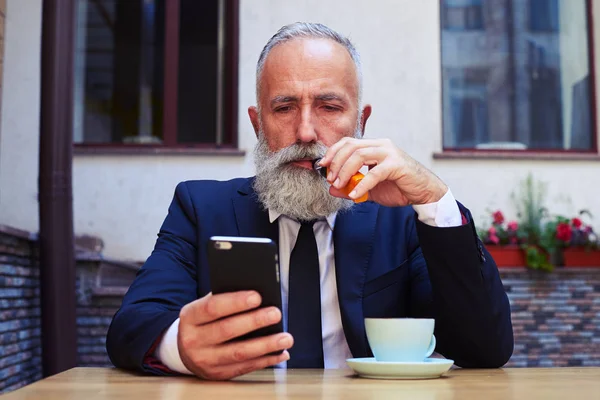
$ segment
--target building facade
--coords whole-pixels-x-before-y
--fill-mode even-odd
[[[471,209],[479,225],[485,224],[488,210],[502,209],[508,217],[516,216],[512,195],[527,174],[547,184],[546,205],[550,212],[572,216],[587,208],[597,219],[591,223],[600,231],[600,157],[598,150],[596,83],[600,36],[600,7],[590,0],[378,0],[370,3],[354,0],[306,0],[292,4],[270,0],[134,0],[78,0],[74,87],[74,164],[73,168],[75,233],[102,237],[105,255],[122,260],[142,261],[149,255],[178,181],[193,179],[226,179],[253,174],[252,151],[256,140],[246,109],[255,103],[255,68],[259,53],[268,39],[283,25],[297,21],[319,21],[351,37],[362,56],[364,71],[364,101],[374,106],[367,128],[366,137],[387,137],[445,180],[457,198]],[[38,231],[38,186],[41,0],[7,0],[6,10],[0,132],[0,223],[33,232]]]

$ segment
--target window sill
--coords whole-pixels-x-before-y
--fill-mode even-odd
[[[146,146],[138,146],[120,145],[110,146],[78,145],[74,145],[73,150],[73,155],[174,155],[187,156],[191,155],[210,156],[222,156],[241,157],[245,156],[246,151],[235,148],[198,147],[168,147]]]
[[[455,150],[439,152],[433,154],[433,158],[441,160],[448,159],[455,159],[466,160],[470,159],[505,160],[524,160],[557,161],[600,161],[600,154],[596,153],[555,152],[531,152],[509,151],[486,151],[480,150],[476,151],[468,150],[463,151]]]
[[[37,240],[37,234],[33,233],[20,229],[5,225],[0,224],[0,234],[1,234],[27,240],[29,241],[33,241]]]

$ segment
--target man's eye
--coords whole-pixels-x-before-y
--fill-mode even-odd
[[[330,112],[332,112],[340,110],[336,107],[332,106],[326,106],[328,105],[322,107],[327,111]]]
[[[278,113],[285,113],[290,111],[291,109],[291,107],[289,106],[283,106],[285,107],[280,107],[275,110]]]

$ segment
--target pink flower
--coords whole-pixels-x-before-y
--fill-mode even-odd
[[[508,230],[515,231],[519,230],[518,229],[518,225],[517,221],[512,221],[507,224],[507,226]]]
[[[574,227],[578,229],[582,226],[582,222],[581,219],[577,218],[573,218],[571,222],[571,223]]]
[[[488,241],[494,244],[499,244],[499,237],[498,239],[496,228],[493,226],[491,226],[488,230]]]
[[[504,221],[504,217],[501,211],[499,210],[492,214],[494,222],[494,224],[502,224]]]

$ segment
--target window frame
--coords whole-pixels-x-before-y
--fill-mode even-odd
[[[533,1],[537,0],[528,0],[529,3],[527,20],[528,18],[528,26],[530,31],[538,33],[553,33],[558,32],[559,26],[559,20],[556,28],[549,25],[543,27],[539,27],[535,24],[532,13],[533,5]],[[560,0],[556,0],[556,6],[559,12],[560,3],[559,5],[558,1]],[[549,22],[548,20],[544,22]],[[545,0],[543,1],[549,1]]]
[[[150,144],[130,143],[73,143],[74,154],[182,154],[231,155],[236,156],[245,154],[238,146],[238,98],[239,76],[238,70],[239,58],[239,0],[219,0],[219,9],[224,4],[224,12],[222,16],[224,24],[219,24],[219,29],[224,38],[223,51],[219,56],[220,61],[219,72],[222,77],[222,85],[220,107],[222,117],[217,119],[217,124],[221,124],[221,143],[177,143],[178,103],[180,8],[180,0],[166,0],[165,5],[165,22],[163,96],[163,122],[162,127],[163,143]],[[220,100],[218,94],[215,101]]]
[[[442,29],[454,32],[467,32],[480,31],[485,30],[486,21],[485,20],[485,14],[483,1],[479,4],[474,4],[466,6],[458,7],[450,7],[456,10],[461,9],[465,14],[465,23],[464,27],[454,27],[448,26],[449,12],[449,8],[440,8],[440,15],[442,19]],[[469,11],[479,9],[479,25],[469,25]],[[440,0],[440,6],[441,4],[443,0]]]
[[[590,150],[572,149],[526,149],[522,150],[508,149],[490,149],[447,147],[444,143],[444,90],[440,90],[440,102],[442,123],[440,132],[441,146],[441,151],[433,154],[433,159],[462,159],[466,158],[479,159],[503,159],[556,160],[583,160],[600,161],[600,155],[598,131],[598,121],[596,75],[596,58],[594,35],[593,0],[585,0],[588,43],[588,62],[590,86],[590,97],[592,146]],[[440,22],[440,53],[442,43],[441,36],[444,30]],[[443,85],[443,67],[440,63],[440,77]],[[444,0],[439,0],[440,16],[442,9]]]

